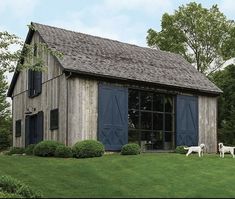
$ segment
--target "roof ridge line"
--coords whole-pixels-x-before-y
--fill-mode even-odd
[[[99,39],[106,40],[119,43],[129,45],[140,48],[142,48],[150,50],[154,50],[166,53],[171,54],[178,56],[182,56],[176,53],[171,52],[162,50],[161,49],[153,48],[146,46],[142,46],[135,44],[133,44],[117,40],[108,38],[95,35],[90,34],[77,31],[71,30],[64,28],[62,28],[50,25],[47,25],[35,22],[30,22],[33,24],[37,24],[42,26],[46,26],[50,28],[58,29],[66,31],[75,33],[85,35],[90,37],[94,37]]]

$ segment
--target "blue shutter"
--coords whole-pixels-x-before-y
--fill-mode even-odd
[[[176,142],[177,146],[183,145],[192,146],[198,145],[198,98],[194,96],[187,96],[179,95],[178,97],[177,95],[176,116]]]
[[[30,134],[29,136],[30,128],[30,116],[26,116],[25,121],[25,147],[29,145],[30,143],[30,136],[29,138]]]
[[[28,72],[28,96],[31,97],[36,96],[40,94],[42,89],[42,72],[40,71],[34,71],[29,69]]]
[[[37,133],[36,138],[36,143],[37,143],[43,140],[43,113],[41,110],[40,113],[39,111],[37,115],[36,130]]]
[[[28,96],[31,97],[32,97],[34,93],[33,84],[33,71],[29,69],[28,72]]]
[[[31,115],[29,118],[29,144],[36,144],[37,142],[37,115]]]
[[[127,88],[122,88],[110,86],[100,85],[99,88],[99,125],[98,138],[105,146],[105,150],[120,150],[122,146],[128,143],[128,92]]]
[[[34,83],[35,95],[39,95],[41,93],[42,85],[42,72],[38,71],[34,71]]]

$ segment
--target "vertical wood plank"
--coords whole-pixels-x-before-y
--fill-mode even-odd
[[[97,110],[98,104],[98,82],[94,80],[90,80],[79,78],[72,78],[68,80],[69,82],[69,145],[72,145],[78,141],[86,139],[97,139],[97,118],[98,112],[97,114],[98,108]]]
[[[199,96],[199,143],[205,143],[207,147],[207,152],[212,153],[218,152],[217,151],[217,98],[215,97],[213,97]]]

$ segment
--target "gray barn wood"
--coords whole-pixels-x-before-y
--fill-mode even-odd
[[[30,29],[25,43],[32,44],[41,42],[46,44],[51,48],[63,53],[63,58],[59,59],[48,53],[43,52],[42,56],[47,66],[47,70],[42,72],[42,76],[41,93],[35,97],[28,97],[28,70],[18,71],[15,72],[8,94],[12,99],[13,131],[13,145],[17,147],[25,147],[27,138],[25,133],[26,129],[26,125],[25,120],[27,111],[32,111],[31,115],[36,114],[41,111],[43,112],[43,140],[55,140],[70,146],[81,140],[92,139],[99,140],[99,122],[102,118],[99,114],[100,106],[99,108],[100,100],[111,99],[113,104],[118,106],[121,101],[122,94],[118,96],[113,92],[119,89],[125,91],[134,90],[159,93],[165,95],[170,95],[176,100],[178,96],[192,97],[197,100],[196,104],[198,108],[196,114],[198,118],[197,131],[198,137],[197,144],[205,143],[207,147],[207,152],[213,153],[217,151],[217,98],[222,91],[211,82],[180,56],[175,54],[153,49],[140,47],[120,42],[70,31],[49,26],[33,23],[36,28],[36,31]],[[58,108],[59,122],[58,129],[50,130],[50,111]],[[175,105],[174,112],[173,130],[175,135],[173,138],[174,146],[177,145],[176,134],[177,125],[175,122],[178,116],[177,111],[177,107]],[[99,89],[101,85],[105,85],[110,89],[110,96],[102,96]],[[21,120],[21,136],[16,138],[15,125],[16,120]],[[116,112],[116,107],[112,109]],[[114,137],[118,135],[117,131]]]

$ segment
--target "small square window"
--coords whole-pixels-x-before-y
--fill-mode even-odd
[[[50,113],[50,130],[54,130],[59,128],[59,114],[58,109],[53,109],[55,110],[51,110]]]
[[[20,137],[21,135],[21,120],[17,120],[15,124],[15,137]]]

